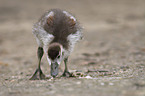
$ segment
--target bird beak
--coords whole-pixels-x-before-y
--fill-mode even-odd
[[[52,64],[51,62],[51,76],[55,78],[58,74],[59,71],[58,70],[59,64],[57,62],[53,62]]]

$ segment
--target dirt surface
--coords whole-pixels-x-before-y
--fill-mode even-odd
[[[0,0],[0,96],[145,96],[145,0],[41,0]],[[81,24],[84,28],[84,40],[77,44],[74,50],[69,59],[69,70],[78,75],[77,77],[65,78],[60,78],[61,75],[64,69],[64,63],[61,64],[60,69],[59,77],[55,79],[42,80],[30,81],[29,79],[35,70],[38,62],[36,54],[37,50],[37,45],[34,37],[32,34],[32,26],[45,11],[52,8],[60,8],[68,11],[72,13],[77,17]],[[42,65],[42,69],[45,74],[48,75],[50,74],[50,68],[46,60],[46,57],[44,56]],[[76,73],[75,70],[80,71]]]

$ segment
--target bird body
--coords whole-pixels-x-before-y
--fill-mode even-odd
[[[38,44],[39,48],[38,49],[44,50],[45,55],[46,54],[49,65],[51,65],[51,67],[55,67],[61,63],[63,61],[67,60],[67,59],[72,51],[77,41],[81,40],[82,36],[81,28],[75,17],[73,16],[69,13],[65,11],[58,9],[52,9],[48,11],[44,13],[44,14],[39,20],[39,21],[34,24],[33,29],[33,33],[36,38],[36,40]],[[54,68],[51,68],[51,73],[52,73],[51,75],[55,77],[55,75],[56,75],[59,73],[57,72],[54,72],[55,70]],[[40,59],[40,63],[42,58],[43,57],[39,56],[43,52],[39,52],[38,50],[38,59]],[[41,68],[37,68],[40,69],[41,71]],[[31,76],[34,77],[34,76],[35,75]],[[57,74],[52,74],[55,73]],[[33,79],[35,78],[30,78]],[[43,56],[43,54],[41,55]],[[53,72],[52,71],[53,70],[54,70]]]

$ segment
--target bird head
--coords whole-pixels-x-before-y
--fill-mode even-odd
[[[59,66],[61,62],[63,59],[62,47],[63,46],[58,43],[52,43],[51,45],[50,43],[48,50],[48,54],[47,58],[49,63],[51,67],[51,75],[52,77],[56,77],[58,74],[59,70]]]

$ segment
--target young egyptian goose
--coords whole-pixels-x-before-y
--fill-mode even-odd
[[[33,29],[33,33],[35,37],[39,47],[37,52],[39,63],[38,62],[38,67],[33,75],[30,79],[32,80],[41,79],[45,79],[45,76],[42,71],[40,66],[41,64],[41,59],[44,53],[46,54],[48,62],[51,67],[51,75],[52,77],[56,77],[57,76],[59,71],[58,68],[61,62],[64,61],[65,65],[65,69],[63,75],[68,77],[70,74],[68,70],[67,65],[68,58],[74,47],[77,41],[79,41],[82,37],[81,27],[80,27],[78,22],[77,22],[76,18],[66,11],[65,11],[58,9],[52,9],[48,11],[44,13],[44,14],[37,23],[34,24]],[[38,72],[38,76],[37,74]]]

